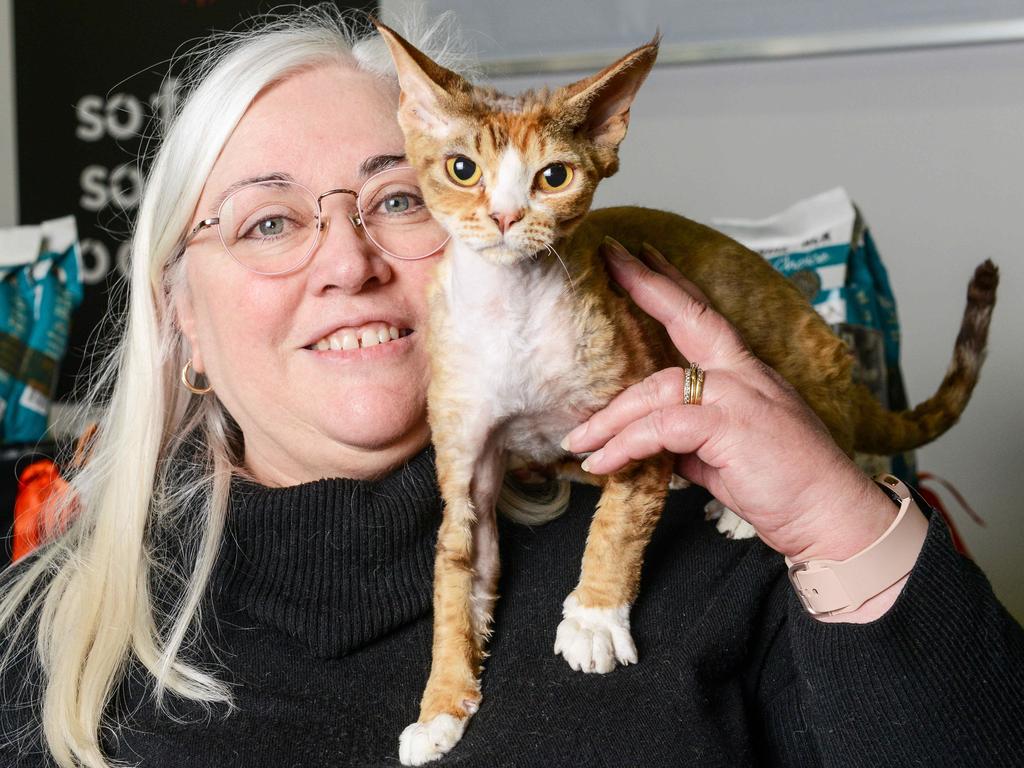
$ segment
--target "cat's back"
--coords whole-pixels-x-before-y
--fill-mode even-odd
[[[613,237],[633,253],[637,253],[643,243],[648,243],[663,253],[692,280],[699,284],[713,276],[718,280],[746,275],[745,280],[760,280],[778,284],[789,284],[762,257],[726,235],[710,227],[673,212],[636,206],[619,206],[592,210],[585,218],[571,238],[574,247],[595,251],[607,235]]]
[[[822,334],[832,335],[806,298],[764,258],[726,235],[700,223],[671,212],[640,207],[625,206],[593,210],[570,238],[570,250],[586,259],[592,259],[606,236],[611,236],[633,253],[639,253],[642,245],[648,243],[659,251],[706,294],[713,305],[735,325],[750,345],[757,349],[777,340],[773,325],[795,323],[815,325],[815,336]]]

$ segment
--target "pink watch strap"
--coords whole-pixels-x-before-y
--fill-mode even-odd
[[[861,552],[843,561],[819,560],[795,563],[786,557],[791,582],[807,611],[814,615],[827,614],[834,615],[854,611],[870,598],[879,594],[907,575],[915,563],[927,534],[928,521],[915,502],[908,487],[896,477],[886,474],[875,476],[875,481],[899,497],[900,507],[897,517],[881,537]]]

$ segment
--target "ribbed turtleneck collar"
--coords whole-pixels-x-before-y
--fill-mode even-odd
[[[434,548],[441,507],[432,448],[427,448],[399,469],[380,480],[327,479],[287,488],[269,488],[238,479],[233,483],[224,543],[213,583],[218,600],[243,611],[258,623],[275,627],[303,643],[318,657],[341,656],[428,612],[431,603]]]

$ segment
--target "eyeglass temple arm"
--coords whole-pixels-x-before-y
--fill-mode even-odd
[[[194,228],[190,231],[185,240],[186,244],[192,240],[202,229],[219,224],[219,217],[215,217],[202,220],[196,224]]]

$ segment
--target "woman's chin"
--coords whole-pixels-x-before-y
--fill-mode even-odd
[[[424,407],[412,408],[402,408],[382,397],[375,402],[361,404],[359,408],[353,402],[347,407],[337,409],[322,430],[333,442],[358,450],[373,451],[386,450],[391,447],[422,442],[424,437],[429,434]]]

